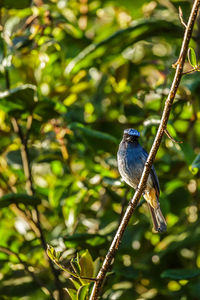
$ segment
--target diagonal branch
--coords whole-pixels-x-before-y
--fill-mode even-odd
[[[176,66],[176,70],[169,94],[166,100],[160,124],[153,144],[146,163],[139,183],[138,188],[135,193],[133,198],[131,199],[121,222],[106,256],[104,260],[103,264],[97,276],[98,281],[95,282],[93,288],[90,298],[90,300],[94,300],[98,299],[99,294],[105,278],[107,272],[110,267],[120,243],[125,230],[132,215],[136,208],[140,198],[145,188],[148,177],[154,160],[157,152],[160,146],[163,135],[165,131],[174,99],[179,85],[181,80],[183,68],[187,53],[187,51],[193,28],[197,15],[200,5],[200,0],[195,0],[192,8],[185,32],[179,57]]]

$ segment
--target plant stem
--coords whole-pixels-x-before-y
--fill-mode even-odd
[[[181,80],[183,68],[187,53],[187,51],[193,28],[197,15],[200,5],[200,0],[195,0],[193,5],[185,32],[179,57],[177,63],[175,64],[176,70],[169,94],[165,102],[165,106],[163,112],[160,124],[153,144],[147,160],[141,177],[140,182],[134,196],[130,201],[117,231],[110,247],[105,258],[102,266],[97,276],[98,281],[95,282],[93,288],[90,298],[90,300],[94,300],[98,299],[103,282],[105,278],[107,272],[110,267],[120,243],[125,230],[132,215],[136,208],[140,198],[145,188],[148,177],[154,160],[157,152],[160,146],[163,135],[165,131],[174,99],[179,85]]]

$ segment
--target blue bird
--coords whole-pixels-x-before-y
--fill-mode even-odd
[[[118,168],[123,180],[130,186],[135,189],[136,189],[139,183],[144,167],[148,154],[141,146],[138,141],[140,134],[137,130],[133,129],[125,129],[124,131],[123,138],[119,146],[119,149],[117,154],[118,164]],[[160,208],[159,200],[159,196],[160,192],[159,183],[154,166],[152,166],[143,195],[143,196],[147,202],[152,218],[154,228],[156,232],[163,232],[167,230],[167,225]]]

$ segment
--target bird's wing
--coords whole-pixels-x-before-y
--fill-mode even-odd
[[[160,190],[158,178],[154,167],[153,165],[150,172],[154,187],[155,187],[156,191],[157,197],[159,197]],[[147,160],[148,156],[148,154],[145,149],[141,148],[143,149],[142,154],[145,159],[145,161]]]

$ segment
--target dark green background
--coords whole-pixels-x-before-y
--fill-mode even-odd
[[[41,223],[47,242],[62,252],[62,260],[66,263],[79,252],[86,277],[94,277],[105,256],[121,218],[122,207],[126,206],[134,191],[121,181],[117,168],[116,155],[124,128],[133,127],[141,132],[141,144],[149,151],[153,142],[164,105],[174,74],[171,66],[178,58],[184,31],[178,16],[178,6],[182,7],[183,17],[186,23],[190,12],[192,1],[95,1],[81,2],[73,0],[47,1],[0,1],[1,24],[0,51],[0,149],[1,153],[0,164],[0,245],[16,253],[28,265],[42,285],[53,291],[54,287],[53,278],[39,241],[30,227],[16,211],[16,206],[23,211],[37,204],[41,215]],[[167,232],[161,235],[153,233],[149,214],[145,202],[140,206],[132,217],[119,248],[112,269],[106,280],[102,293],[102,299],[163,299],[192,300],[199,299],[200,289],[200,241],[199,211],[200,187],[199,183],[200,155],[200,106],[199,102],[200,77],[198,72],[183,76],[171,113],[168,128],[171,135],[183,144],[175,144],[165,135],[154,164],[159,178],[161,191],[160,203],[168,224]],[[24,269],[24,265],[14,256],[0,252],[0,299],[49,299],[32,278]],[[28,115],[34,116],[28,142],[33,181],[36,194],[33,198],[26,196],[25,179],[21,158],[19,137],[14,133],[10,119],[15,116],[25,134]],[[69,275],[61,273],[60,278],[64,287],[68,289],[66,299],[88,299],[89,282],[69,279]],[[199,28],[196,24],[190,44],[199,59]],[[7,88],[5,76],[9,77],[10,92],[4,93]],[[185,67],[186,71],[192,68],[187,60]]]

